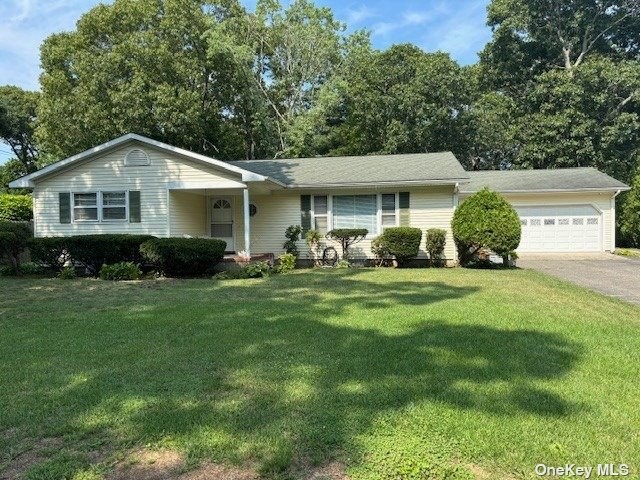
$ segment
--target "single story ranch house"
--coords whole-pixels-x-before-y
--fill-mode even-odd
[[[484,187],[500,192],[514,205],[522,221],[522,240],[518,252],[593,252],[612,251],[615,247],[615,198],[620,192],[629,189],[626,185],[592,168],[516,171],[465,171],[452,152],[434,153],[298,159],[257,160],[225,162],[133,134],[129,134],[38,170],[11,183],[12,188],[33,188],[34,210],[34,231],[36,236],[61,236],[110,233],[150,234],[161,237],[213,237],[225,240],[229,252],[282,253],[285,229],[292,224],[325,232],[335,228],[367,228],[369,236],[353,248],[353,256],[371,258],[370,241],[387,227],[405,225],[421,228],[442,228],[448,231],[446,258],[453,260],[456,254],[450,226],[453,214],[459,202]],[[300,252],[308,250],[301,241]]]

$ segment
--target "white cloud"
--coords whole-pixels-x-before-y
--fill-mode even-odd
[[[349,8],[347,12],[347,22],[350,24],[357,24],[376,16],[376,12],[365,5],[362,5],[356,8]]]
[[[404,24],[409,25],[419,25],[424,23],[431,19],[431,15],[425,12],[411,11],[403,13]]]

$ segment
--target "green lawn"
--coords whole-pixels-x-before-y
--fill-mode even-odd
[[[206,280],[112,283],[96,280],[0,279],[0,471],[15,471],[22,464],[28,479],[107,478],[116,461],[137,448],[172,450],[184,456],[187,470],[205,461],[251,468],[269,478],[297,478],[311,466],[334,462],[344,465],[351,478],[531,478],[536,463],[590,465],[622,462],[630,465],[633,478],[640,470],[640,308],[528,271],[354,269],[297,273],[260,280],[215,281]]]

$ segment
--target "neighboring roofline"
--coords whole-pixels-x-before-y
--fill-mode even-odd
[[[288,184],[287,189],[303,189],[326,188],[351,188],[381,187],[404,186],[418,186],[422,185],[426,186],[449,185],[455,186],[454,185],[462,183],[468,183],[469,178],[457,178],[452,179],[422,180],[387,181],[373,182],[320,183],[306,184]]]
[[[528,189],[524,190],[520,189],[516,190],[504,190],[496,189],[497,192],[502,193],[569,193],[592,192],[597,192],[608,191],[612,192],[621,191],[627,191],[631,189],[629,186],[618,186],[616,187],[591,187],[585,188],[563,189]],[[472,194],[477,192],[479,190],[465,190],[461,189],[460,194]]]
[[[241,175],[243,181],[269,181],[283,187],[286,185],[276,180],[236,166],[220,160],[215,159],[183,149],[136,134],[129,133],[90,149],[47,166],[37,171],[10,182],[9,188],[31,188],[35,187],[35,181],[44,176],[52,174],[69,166],[110,150],[131,141],[136,141],[148,145],[179,155],[190,158],[205,164],[216,167]]]

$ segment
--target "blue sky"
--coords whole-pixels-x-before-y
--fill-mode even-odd
[[[384,48],[394,43],[412,42],[427,51],[443,50],[448,52],[462,64],[474,63],[477,59],[477,54],[489,39],[490,31],[485,24],[487,0],[396,0],[391,2],[387,0],[354,1],[348,0],[316,0],[316,4],[331,7],[339,19],[347,23],[349,30],[365,28],[372,32],[372,41],[377,48]],[[11,84],[27,89],[38,89],[39,63],[39,47],[43,39],[51,33],[73,29],[76,21],[82,13],[101,2],[94,0],[0,0],[0,85]],[[9,147],[0,142],[0,164],[9,156]],[[252,10],[255,6],[255,0],[242,0]]]

